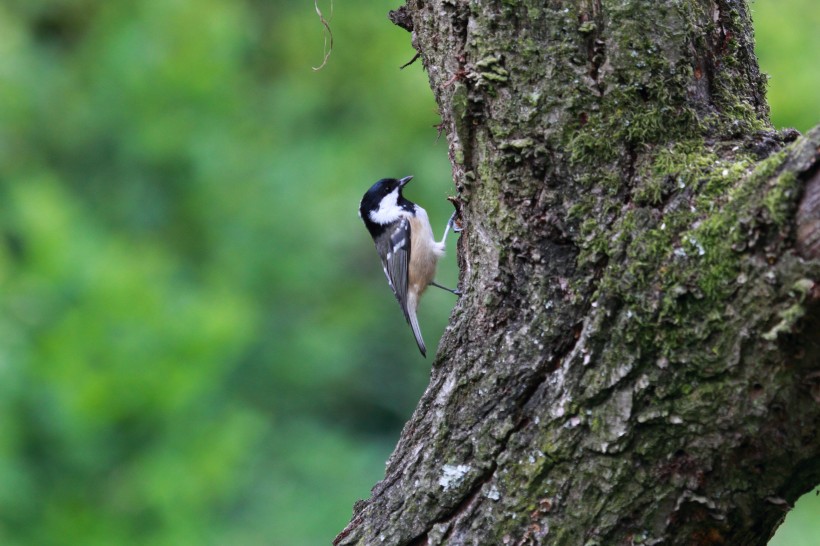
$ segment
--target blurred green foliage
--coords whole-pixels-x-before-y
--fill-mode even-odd
[[[452,190],[446,145],[436,137],[437,112],[420,63],[398,71],[414,54],[406,32],[387,23],[386,12],[398,2],[337,1],[331,25],[336,45],[325,69],[312,71],[322,60],[322,29],[310,2],[290,0],[3,0],[0,11],[0,545],[50,545],[325,544],[346,524],[354,500],[366,497],[428,378],[430,361],[421,360],[355,210],[362,194],[378,177],[414,174],[408,197],[425,204],[439,234],[452,208],[443,198]],[[757,47],[772,78],[774,122],[806,129],[819,119],[817,47],[791,54],[781,75],[780,38],[793,38],[797,31],[761,29]],[[429,292],[419,316],[430,349],[434,349],[454,299],[442,291]],[[755,6],[783,16],[784,25],[805,24],[810,1],[760,1]],[[776,81],[812,72],[797,109],[788,93],[774,95]],[[439,281],[454,286],[456,278],[453,242]]]
[[[756,51],[761,69],[769,76],[767,98],[771,108],[772,121],[777,128],[792,127],[804,132],[820,123],[820,51],[820,4],[815,0],[751,0],[751,5],[756,37]]]
[[[804,495],[797,501],[793,510],[786,515],[785,523],[778,528],[774,536],[769,542],[769,546],[817,546],[820,535],[820,487],[816,487],[813,491]]]

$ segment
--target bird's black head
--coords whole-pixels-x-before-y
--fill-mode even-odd
[[[403,187],[414,177],[408,176],[401,179],[387,178],[377,181],[365,194],[360,204],[359,214],[370,232],[374,237],[380,228],[398,220],[401,216],[403,211],[413,212],[415,206],[401,195]]]

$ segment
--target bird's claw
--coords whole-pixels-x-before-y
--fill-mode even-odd
[[[456,233],[459,233],[463,231],[463,229],[458,223],[456,220],[456,216],[457,212],[454,212],[451,216],[448,222],[449,227]]]

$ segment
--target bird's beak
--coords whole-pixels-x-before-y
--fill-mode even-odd
[[[400,179],[399,181],[400,183],[400,187],[404,187],[409,181],[413,179],[413,176],[411,175]]]

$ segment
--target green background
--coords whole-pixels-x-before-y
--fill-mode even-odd
[[[439,235],[452,208],[444,199],[452,189],[445,139],[436,139],[437,111],[420,64],[397,70],[414,55],[406,32],[388,23],[385,13],[399,2],[337,1],[331,23],[335,45],[327,66],[321,72],[323,30],[309,0],[2,0],[0,16],[0,545],[325,545],[348,522],[354,500],[367,496],[426,383],[431,359],[421,360],[355,210],[362,194],[378,177],[416,175],[406,194],[426,207]],[[760,0],[753,4],[761,65],[769,75],[773,123],[805,130],[820,120],[820,18],[815,0]],[[772,544],[798,546],[817,543],[820,502],[812,495],[806,496]],[[431,354],[446,324],[454,296],[437,290],[426,295],[419,317]],[[438,281],[455,286],[454,237]]]

